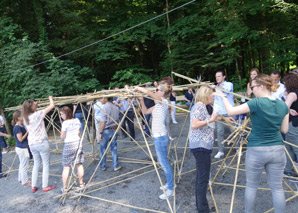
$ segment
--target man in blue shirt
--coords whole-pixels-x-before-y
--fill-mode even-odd
[[[218,122],[216,123],[217,131],[218,148],[218,152],[215,156],[215,158],[220,158],[224,156],[224,145],[221,143],[224,141],[226,132],[232,133],[233,131],[231,128],[225,125]],[[225,81],[225,72],[223,71],[217,71],[215,77],[216,77],[217,87],[220,87],[226,91],[231,92],[233,92],[233,84],[230,82]],[[228,116],[221,98],[216,96],[215,95],[214,104],[214,111],[220,115],[221,115],[227,118],[229,122],[235,122],[234,118],[232,117],[228,117]],[[234,98],[233,94],[227,93],[220,90],[216,89],[216,92],[220,92],[224,93],[227,97],[231,105],[234,106]]]

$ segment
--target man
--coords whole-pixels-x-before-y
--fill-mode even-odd
[[[104,104],[103,111],[101,114],[100,119],[100,126],[99,131],[98,138],[100,142],[100,156],[102,159],[100,166],[103,171],[107,170],[106,169],[106,154],[104,157],[103,154],[105,153],[108,143],[109,142],[111,141],[110,149],[111,147],[113,166],[114,171],[117,171],[121,169],[121,166],[118,165],[117,143],[117,134],[115,135],[115,130],[116,130],[118,126],[116,122],[119,122],[119,108],[110,102],[114,99],[110,98],[103,98],[102,104],[103,103]],[[116,136],[114,138],[113,137],[114,135]],[[111,140],[112,138],[114,139],[112,141]]]
[[[103,98],[101,98],[97,100],[93,107],[94,109],[94,118],[95,122],[96,136],[97,140],[99,137],[99,135],[98,135],[100,131],[100,122],[102,110],[104,106],[103,102]],[[98,143],[100,143],[99,140]]]
[[[216,159],[220,158],[224,156],[224,144],[222,144],[225,138],[225,133],[227,130],[230,134],[234,131],[231,128],[225,125],[218,122],[216,123],[217,131],[218,148],[218,152],[215,156]],[[225,81],[226,76],[224,71],[217,71],[215,77],[216,77],[217,87],[220,87],[226,91],[231,92],[233,92],[233,84],[230,82]],[[229,122],[235,122],[234,118],[228,116],[221,98],[217,97],[215,97],[214,102],[214,111],[220,115],[226,117]],[[234,106],[234,97],[233,95],[229,93],[223,92],[226,95],[231,105]],[[216,89],[216,92],[221,92],[223,91]]]
[[[133,139],[131,139],[132,142],[134,138],[135,140],[135,134],[134,125],[133,120],[134,122],[134,114],[132,104],[130,99],[121,99],[121,96],[116,103],[116,104],[120,109],[120,119],[121,121],[126,111],[128,110],[128,111],[124,120],[122,124],[122,128],[126,131],[126,123],[127,123],[130,135]],[[126,139],[127,135],[122,129],[123,134]],[[128,89],[129,87],[128,83],[127,85],[126,83],[125,88]]]
[[[276,98],[280,100],[286,101],[285,100],[286,98],[285,93],[286,89],[284,85],[280,82],[281,76],[280,72],[277,70],[273,70],[275,71],[272,71],[270,76],[272,80],[272,83],[278,85],[278,87],[276,91],[277,92],[271,92],[271,95]]]
[[[194,93],[192,89],[193,88],[188,88],[188,90],[185,94],[185,97],[184,98],[186,106],[190,108],[191,109],[194,104],[193,102],[194,100]]]

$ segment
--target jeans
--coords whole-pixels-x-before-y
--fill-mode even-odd
[[[289,124],[289,130],[287,134],[286,135],[286,141],[291,143],[295,145],[298,145],[298,127],[293,127],[292,122],[290,123]],[[285,146],[287,149],[289,153],[292,160],[294,161],[296,156],[297,159],[298,155],[298,148],[287,144]],[[287,154],[287,161],[286,165],[285,172],[291,172],[293,167],[293,166]]]
[[[103,155],[106,150],[108,143],[112,138],[115,133],[115,130],[111,129],[104,129],[102,133],[102,139],[100,142],[100,157],[103,158],[101,163],[100,164],[101,169],[106,168],[106,154],[104,157]],[[112,154],[113,166],[114,169],[118,167],[118,162],[117,145],[117,136],[116,134],[110,146]]]
[[[83,113],[81,112],[77,113],[76,114],[75,112],[74,117],[79,119],[81,124],[81,132],[83,132],[84,128],[83,117]]]
[[[209,211],[209,207],[206,194],[207,194],[207,191],[210,173],[211,161],[211,154],[203,151],[198,151],[200,152],[193,152],[193,154],[196,160],[196,182],[195,186],[196,196],[196,203],[197,209],[199,213],[208,213]]]
[[[152,135],[150,133],[149,127],[148,126],[150,121],[151,115],[152,114],[145,114],[145,118],[146,120],[148,125],[145,124],[145,131],[148,135]]]
[[[16,147],[16,152],[19,158],[20,163],[19,168],[18,177],[18,181],[21,181],[23,185],[27,183],[28,181],[28,171],[27,171],[29,164],[29,152],[27,148],[22,148]]]
[[[2,148],[7,148],[7,144],[4,138],[4,136],[0,136],[0,144]],[[0,132],[4,133],[5,130],[2,126],[0,129]]]
[[[2,175],[2,153],[0,149],[0,178]]]
[[[169,139],[168,135],[166,135],[162,136],[153,138],[155,146],[155,148],[158,159],[159,162],[164,171],[166,177],[168,188],[168,189],[173,190],[173,173],[171,165],[167,157],[167,153],[168,149]]]
[[[247,213],[254,212],[255,202],[256,195],[258,186],[260,182],[262,173],[265,168],[268,183],[272,193],[274,209],[276,213],[280,213],[285,212],[285,198],[282,183],[284,167],[285,167],[286,159],[284,148],[282,145],[277,145],[275,146],[247,147],[246,160],[246,179],[245,202],[245,212]]]
[[[191,111],[192,106],[193,108],[194,102],[188,102],[188,101],[184,104],[186,104],[186,106],[190,108]]]
[[[122,123],[122,127],[126,132],[126,123],[127,123],[129,130],[130,136],[135,139],[135,136],[134,125],[132,121],[134,121],[134,112],[132,111],[128,111],[126,115],[126,117]],[[121,121],[124,115],[126,113],[124,112],[120,113],[120,119]],[[125,132],[124,134],[127,136],[127,135]],[[123,113],[124,113],[123,115],[122,113]]]
[[[233,131],[232,128],[229,127],[224,124],[217,122],[216,123],[217,138],[218,142],[218,151],[220,152],[224,152],[224,144],[221,143],[225,140],[226,136],[225,138],[225,134],[227,131],[230,135]]]
[[[41,143],[35,144],[30,146],[31,151],[33,155],[34,163],[33,169],[32,172],[32,187],[37,187],[37,182],[39,169],[41,160],[42,160],[43,165],[42,182],[42,187],[44,188],[48,187],[49,171],[49,143],[47,139],[44,139]]]

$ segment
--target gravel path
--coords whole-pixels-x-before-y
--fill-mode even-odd
[[[115,173],[112,169],[111,155],[108,156],[107,169],[105,172],[98,169],[90,184],[100,183],[95,187],[90,187],[86,192],[90,196],[122,203],[133,206],[159,211],[170,212],[169,206],[166,201],[159,200],[158,196],[163,192],[159,190],[160,184],[153,166],[150,166],[150,159],[141,149],[132,149],[137,147],[134,143],[127,140],[118,140],[118,148],[120,164],[123,168]],[[60,176],[62,171],[61,161],[62,155],[54,152],[56,146],[51,144],[51,162],[57,162],[50,167],[50,175],[49,185],[57,185],[57,188],[49,192],[43,193],[40,188],[36,193],[32,193],[30,187],[25,188],[18,183],[17,178],[17,171],[12,172],[9,176],[7,180],[4,178],[0,179],[0,195],[1,199],[0,208],[0,212],[67,212],[127,212],[131,213],[148,212],[131,207],[128,207],[87,197],[82,197],[80,201],[67,197],[63,205],[56,196],[61,194],[60,189],[62,185]],[[194,184],[195,180],[195,161],[189,150],[187,150],[181,177],[181,181],[177,184],[176,193],[176,212],[196,212]],[[233,187],[229,186],[215,185],[213,187],[214,196],[220,212],[229,212]],[[257,195],[256,204],[256,212],[262,212],[266,211],[272,207],[272,199],[270,191],[263,191],[259,190]],[[233,212],[244,212],[244,188],[237,188],[234,205]],[[178,137],[182,127],[186,114],[177,114],[178,125],[171,124],[172,137]],[[178,160],[182,160],[183,153],[189,124],[188,120],[177,149]],[[216,181],[233,184],[235,175],[235,170],[230,170],[223,176],[220,174]],[[298,197],[287,203],[286,212],[292,213],[297,212],[298,204]],[[85,183],[89,180],[98,163],[98,157],[85,171]],[[16,154],[12,151],[3,156],[3,162],[10,166]],[[240,171],[237,185],[245,185],[245,172]],[[220,164],[212,164],[211,173],[213,178]],[[90,155],[91,151],[91,145],[85,143],[84,148],[86,155]],[[136,137],[141,145],[146,145],[141,138],[140,132],[136,131]],[[265,176],[263,174],[260,187],[268,187]],[[286,182],[297,192],[295,185],[287,180]],[[156,159],[155,151],[153,145],[151,148],[154,158]],[[210,194],[208,192],[209,204],[213,204]],[[165,181],[165,177],[161,171],[160,173],[162,180]],[[101,188],[101,190],[89,193],[91,190]],[[39,187],[41,187],[41,177],[38,178]],[[87,166],[90,161],[86,159],[84,165]],[[171,206],[173,206],[174,199],[170,198]],[[244,164],[245,157],[243,155],[241,164]],[[129,174],[125,174],[138,169],[140,170]],[[19,159],[17,159],[14,167],[16,168]],[[286,193],[286,198],[290,197],[290,193]],[[5,172],[7,170],[7,166],[3,166]],[[171,156],[174,157],[174,152],[171,152]],[[99,144],[95,145],[99,150]],[[216,149],[212,155],[216,155]],[[112,180],[104,181],[112,178],[116,178]],[[239,168],[244,169],[244,165]],[[211,161],[215,162],[214,157]],[[51,139],[51,143],[55,142]],[[151,144],[153,140],[149,140]],[[287,189],[285,185],[283,189]],[[71,195],[78,195],[74,193]],[[75,187],[71,190],[74,191]]]

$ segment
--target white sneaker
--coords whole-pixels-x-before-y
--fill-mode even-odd
[[[173,124],[178,124],[178,122],[177,121],[173,121]]]
[[[166,184],[163,186],[166,191],[168,189],[168,185]],[[162,186],[161,188],[160,186],[160,190],[163,190]],[[178,185],[175,185],[175,189],[177,186]]]
[[[224,153],[223,152],[219,152],[213,157],[217,159],[218,159],[224,156]]]
[[[169,198],[173,196],[174,195],[173,190],[166,189],[168,190],[166,190],[166,194],[167,195],[163,194],[158,197],[163,200],[165,200],[167,196],[167,198]]]

